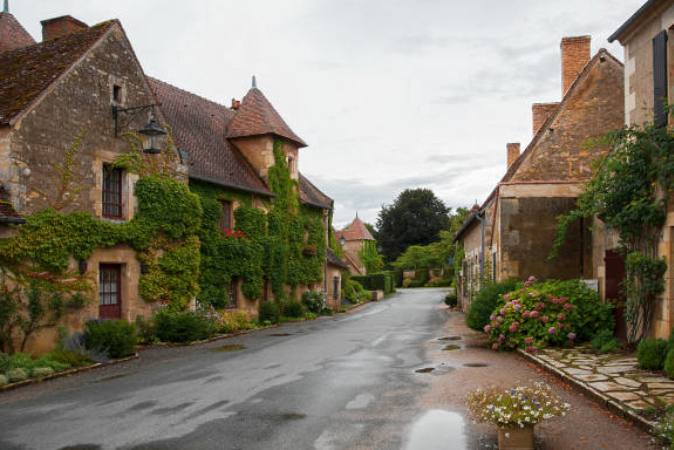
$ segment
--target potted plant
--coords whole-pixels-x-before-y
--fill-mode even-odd
[[[570,407],[554,394],[549,385],[538,382],[530,386],[516,386],[508,389],[493,387],[485,390],[481,389],[468,393],[467,404],[472,417],[476,422],[491,423],[498,427],[498,442],[500,450],[534,450],[534,426],[543,420],[558,416],[564,416]]]

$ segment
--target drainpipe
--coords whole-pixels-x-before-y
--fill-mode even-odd
[[[484,211],[477,214],[476,213],[476,217],[480,223],[481,239],[481,243],[479,259],[480,269],[480,279],[479,281],[481,284],[484,277],[485,249],[485,225],[486,219],[483,215]]]

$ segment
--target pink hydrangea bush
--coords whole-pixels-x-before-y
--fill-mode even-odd
[[[563,346],[572,345],[581,340],[589,340],[601,329],[613,329],[613,324],[610,306],[601,303],[597,294],[577,280],[560,282],[555,280],[541,283],[531,276],[522,288],[504,295],[501,302],[490,317],[490,322],[483,329],[489,336],[493,350],[521,348],[533,353],[538,349],[550,346]]]

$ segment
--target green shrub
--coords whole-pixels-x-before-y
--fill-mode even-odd
[[[154,343],[157,340],[155,326],[153,320],[147,320],[142,316],[137,316],[135,322],[136,330],[137,334],[138,342],[146,345]]]
[[[666,355],[664,363],[664,369],[668,377],[674,379],[674,347],[670,347]]]
[[[54,370],[50,367],[38,367],[34,369],[33,368],[31,375],[32,377],[39,378],[43,378],[54,374]]]
[[[283,316],[291,318],[300,318],[304,317],[305,310],[303,305],[299,301],[293,300],[289,300],[284,302],[283,302],[281,307]]]
[[[357,281],[350,278],[343,278],[342,298],[352,304],[356,304],[360,303],[364,301],[368,301],[371,297],[370,293]]]
[[[414,281],[410,278],[405,278],[402,282],[402,287],[405,288],[410,288],[413,282]]]
[[[88,356],[76,351],[70,351],[62,349],[57,349],[47,354],[48,358],[56,362],[72,367],[80,367],[88,365],[92,363],[92,361]]]
[[[457,306],[458,304],[458,299],[455,293],[451,293],[447,294],[444,301],[447,306],[452,307],[452,308]]]
[[[9,383],[8,379],[4,374],[0,374],[0,387],[1,387],[5,385]]]
[[[158,339],[164,342],[180,343],[184,343],[203,340],[208,338],[215,334],[217,325],[214,320],[202,312],[192,311],[173,311],[165,309],[157,313],[154,318],[155,332]]]
[[[218,330],[221,333],[233,333],[244,330],[255,328],[255,324],[249,319],[245,311],[222,311],[219,321]]]
[[[134,325],[122,320],[102,320],[100,321],[90,321],[85,324],[84,339],[85,347],[89,350],[104,353],[111,358],[121,358],[134,354],[137,339]]]
[[[592,290],[579,280],[561,281],[552,280],[537,284],[532,276],[522,288],[503,295],[501,300],[490,317],[490,322],[483,328],[489,335],[494,350],[501,349],[524,348],[530,351],[549,346],[572,345],[580,341],[586,341],[603,330],[613,331],[612,307],[601,302],[598,293]]]
[[[0,373],[4,373],[11,369],[12,367],[11,361],[11,357],[8,354],[4,353],[0,353]]]
[[[9,381],[11,383],[19,382],[28,379],[28,374],[25,369],[19,368],[13,368],[15,369],[10,369],[6,374]]]
[[[592,338],[591,343],[592,348],[600,353],[611,353],[617,351],[621,346],[620,341],[613,336],[613,332],[607,329],[602,330]]]
[[[517,289],[520,285],[519,281],[512,279],[499,282],[489,282],[485,284],[476,296],[472,300],[469,311],[466,318],[467,325],[472,329],[482,331],[486,325],[490,323],[490,317],[500,302],[503,303],[501,298],[503,294],[506,294]]]
[[[651,370],[662,370],[668,350],[668,342],[662,339],[646,338],[639,343],[637,350],[637,358],[640,369]]]
[[[431,281],[429,281],[426,285],[426,287],[447,287],[451,286],[453,280],[449,279],[441,278],[437,278]]]
[[[358,282],[367,290],[379,290],[384,291],[385,294],[389,294],[395,291],[395,274],[392,272],[381,272],[360,276],[351,276],[351,279]]]
[[[279,305],[275,302],[271,301],[262,302],[259,308],[259,314],[258,319],[260,323],[268,322],[272,324],[276,324],[280,322],[281,313]]]
[[[55,371],[63,371],[71,366],[69,363],[60,361],[53,357],[53,352],[38,358],[34,358],[30,355],[23,353],[17,353],[10,355],[0,354],[0,373],[6,373],[14,369],[22,369],[30,376],[35,368],[43,367],[47,367]]]
[[[305,291],[302,296],[302,303],[308,311],[315,314],[319,314],[323,308],[325,302],[325,298],[323,293],[319,291]]]

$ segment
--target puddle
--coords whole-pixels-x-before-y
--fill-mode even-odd
[[[461,338],[463,337],[454,335],[455,336],[447,336],[439,338],[437,339],[440,341],[457,341],[463,339]]]
[[[488,367],[488,364],[484,363],[479,363],[466,363],[462,365],[465,367],[473,368]]]
[[[246,348],[244,345],[238,344],[227,344],[219,347],[213,348],[212,347],[211,351],[218,352],[229,352],[238,351],[242,350]]]
[[[451,344],[453,345],[448,345],[443,348],[444,351],[453,351],[460,350],[461,348],[460,346]]]
[[[413,424],[405,450],[465,450],[468,448],[466,436],[464,432],[464,419],[460,414],[442,410],[430,410]]]
[[[274,333],[276,334],[271,334],[268,336],[279,337],[285,337],[293,335],[290,333]]]
[[[416,373],[429,373],[435,370],[435,368],[431,367],[425,367],[427,368],[423,368],[415,370]]]

